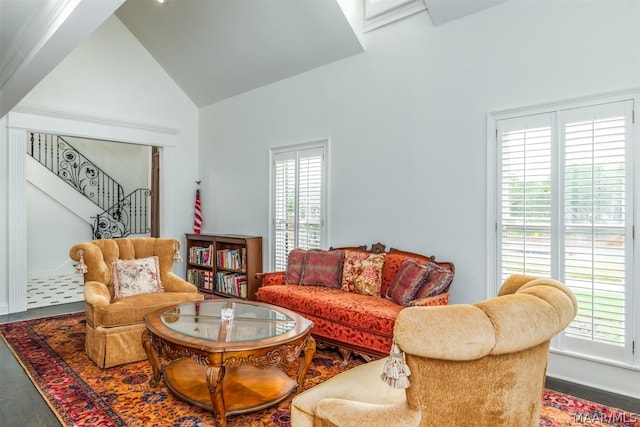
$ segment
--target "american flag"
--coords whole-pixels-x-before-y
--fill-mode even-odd
[[[202,218],[201,206],[200,193],[199,189],[197,189],[195,198],[194,217],[193,230],[195,234],[200,234],[201,230]]]

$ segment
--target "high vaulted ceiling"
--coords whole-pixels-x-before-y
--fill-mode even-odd
[[[363,48],[354,30],[336,0],[220,1],[190,1],[170,0],[161,6],[157,1],[128,0],[117,10],[116,15],[145,47],[197,106],[202,107],[263,85],[286,78],[361,52]]]
[[[114,13],[191,99],[197,106],[201,107],[332,62],[362,52],[362,21],[364,0],[170,0],[163,6],[155,0],[0,0],[0,118],[8,112],[71,51]],[[425,2],[433,23],[437,26],[508,0],[406,0],[412,2]]]

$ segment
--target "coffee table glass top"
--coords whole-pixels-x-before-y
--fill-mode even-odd
[[[295,320],[274,308],[235,301],[221,300],[223,301],[204,301],[181,304],[162,313],[161,317],[162,323],[172,330],[179,333],[193,337],[213,341],[231,342],[254,341],[272,337],[289,332],[296,326]]]

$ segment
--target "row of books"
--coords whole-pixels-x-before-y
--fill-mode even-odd
[[[202,265],[205,266],[213,266],[213,259],[211,255],[213,251],[213,247],[194,247],[196,246],[190,248],[188,256],[189,263]]]
[[[213,291],[213,272],[210,270],[188,269],[186,275],[187,281],[202,289]]]
[[[231,295],[237,296],[243,298],[247,298],[247,276],[243,274],[224,272],[218,272],[216,275],[216,291]]]
[[[246,248],[239,249],[233,249],[217,250],[217,266],[221,268],[240,271],[246,271]]]

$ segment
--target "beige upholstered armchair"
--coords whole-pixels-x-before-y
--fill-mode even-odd
[[[576,315],[577,305],[575,296],[565,285],[553,280],[514,275],[504,282],[497,297],[472,305],[457,305],[426,307],[410,307],[401,311],[395,324],[394,341],[404,353],[410,372],[408,389],[393,388],[380,378],[388,358],[358,366],[296,396],[292,403],[292,427],[317,426],[361,427],[366,426],[492,426],[537,426],[544,387],[550,339],[568,325]]]
[[[86,313],[86,336],[85,349],[88,356],[101,368],[105,368],[146,359],[146,354],[141,343],[141,336],[146,327],[143,316],[152,311],[184,302],[202,300],[203,296],[197,292],[196,287],[172,273],[174,257],[179,255],[180,242],[176,239],[143,237],[95,240],[74,245],[69,252],[70,257],[79,262],[78,269],[84,272],[84,293]]]

